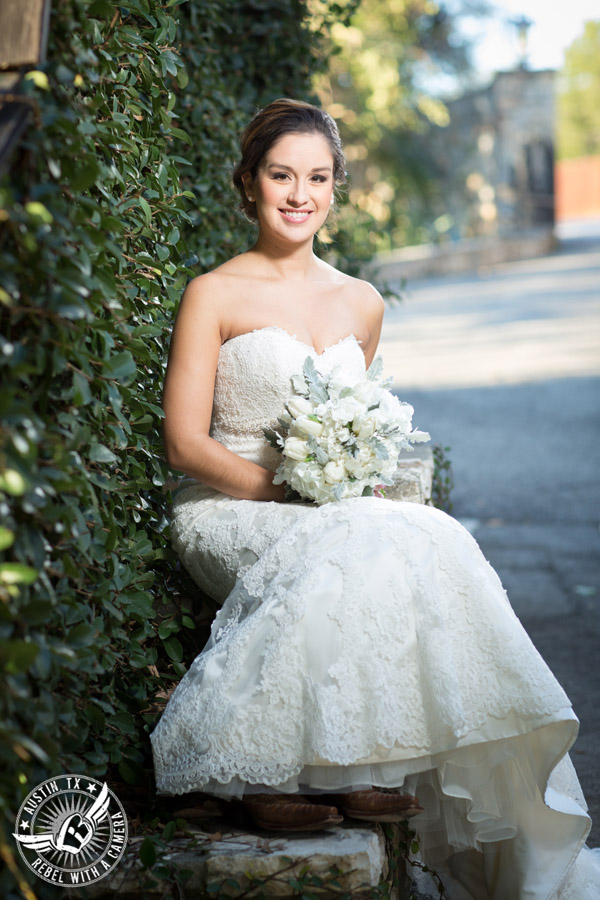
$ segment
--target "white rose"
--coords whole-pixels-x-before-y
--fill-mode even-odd
[[[335,439],[339,442],[343,444],[349,440],[351,435],[348,427],[336,425],[334,432]]]
[[[381,401],[380,407],[381,411],[381,415],[395,422],[398,422],[403,430],[410,430],[412,417],[414,410],[410,404],[401,402],[393,395],[386,391]]]
[[[356,414],[360,411],[359,406],[353,396],[348,396],[334,401],[331,408],[331,416],[334,421],[339,422],[347,423],[352,421]]]
[[[338,365],[333,368],[329,377],[329,390],[330,394],[334,394],[339,393],[342,389],[350,387],[354,389],[356,385],[356,379],[347,367],[340,366]]]
[[[299,416],[313,414],[313,405],[309,400],[300,396],[292,398],[287,404],[288,411],[294,418],[298,418]]]
[[[295,419],[294,427],[301,432],[307,434],[311,434],[316,436],[320,435],[323,430],[323,425],[322,423],[311,418],[307,415],[301,415]]]
[[[354,432],[360,440],[364,440],[372,436],[376,430],[377,426],[375,419],[371,416],[367,417],[358,417],[353,420],[352,427]]]
[[[347,457],[347,451],[338,441],[333,438],[330,438],[325,445],[326,452],[330,460],[335,461],[341,461]]]
[[[369,381],[365,381],[357,385],[354,392],[354,395],[358,401],[366,406],[369,406],[378,399],[374,397],[379,390],[373,382]]]
[[[291,436],[286,439],[284,449],[285,454],[292,459],[299,460],[305,460],[309,453],[308,445],[306,441],[296,437]]]
[[[323,472],[325,479],[328,483],[335,483],[340,482],[344,479],[345,473],[345,469],[344,462],[340,460],[336,461],[332,460],[324,466]]]
[[[322,483],[315,483],[311,484],[310,489],[306,494],[319,505],[333,501],[335,498],[331,490],[331,486],[324,482]]]
[[[346,460],[345,464],[348,472],[356,477],[358,477],[371,470],[375,464],[379,468],[379,463],[370,447],[362,446],[356,456],[350,457]]]

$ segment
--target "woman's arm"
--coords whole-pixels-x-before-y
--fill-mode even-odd
[[[189,284],[183,296],[173,331],[163,398],[165,416],[163,432],[166,457],[169,465],[224,493],[240,498],[259,500],[284,500],[284,485],[272,485],[273,472],[237,455],[209,436],[216,369],[222,340],[221,333],[224,298],[220,296],[217,280],[210,274],[195,279]]]
[[[367,341],[362,346],[365,357],[365,365],[368,368],[374,358],[380,338],[385,305],[383,299],[379,293],[372,285],[367,282],[362,282],[363,288],[360,299],[361,311],[366,321],[369,336]]]

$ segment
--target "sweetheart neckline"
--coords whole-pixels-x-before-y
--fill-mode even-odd
[[[313,345],[301,340],[294,334],[292,334],[285,329],[278,326],[274,325],[272,326],[265,326],[241,333],[226,340],[221,346],[222,347],[240,338],[249,336],[253,334],[271,330],[277,331],[285,335],[294,342],[303,346],[314,353],[318,357],[322,357],[330,350],[338,346],[351,339],[353,340],[360,349],[360,340],[352,333],[327,346],[319,353]]]

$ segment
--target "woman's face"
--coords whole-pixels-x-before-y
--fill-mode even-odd
[[[249,176],[244,181],[247,195],[255,200],[257,215],[261,233],[269,232],[274,237],[295,243],[310,240],[325,222],[332,203],[334,186],[333,170],[334,162],[328,142],[322,135],[311,133],[290,133],[279,139],[270,149],[260,164],[256,179],[252,182]]]

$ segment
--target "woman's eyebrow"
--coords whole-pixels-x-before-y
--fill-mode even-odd
[[[293,171],[293,168],[283,164],[279,164],[274,162],[269,164],[266,168],[274,168],[283,169],[289,171]],[[322,167],[316,167],[311,170],[311,172],[332,172],[332,166],[324,166]]]

